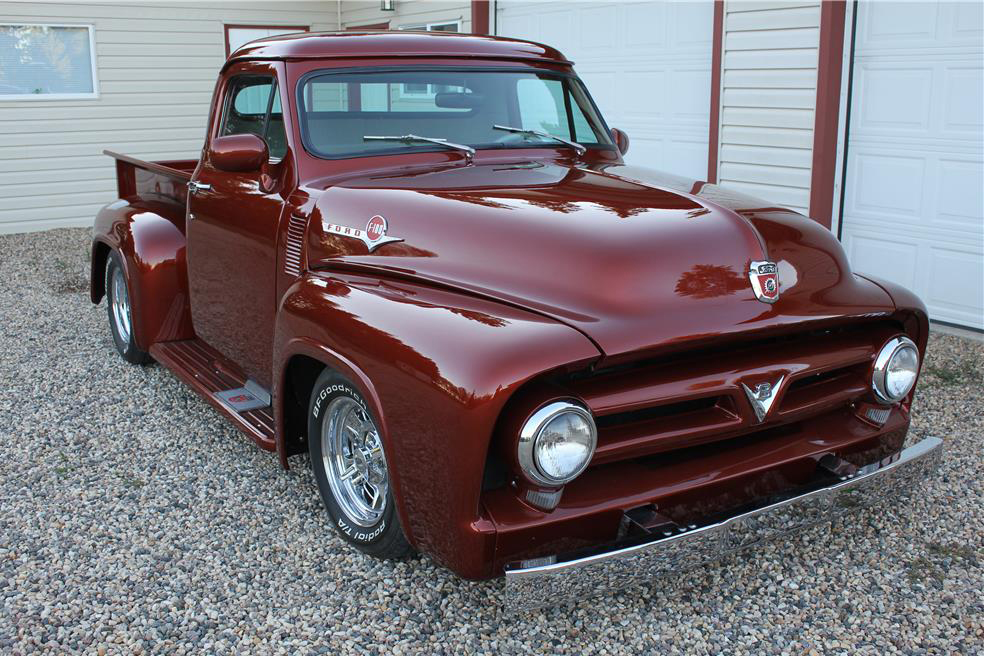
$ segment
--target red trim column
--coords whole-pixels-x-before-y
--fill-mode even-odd
[[[486,35],[490,34],[490,22],[489,18],[490,8],[490,4],[489,0],[472,0],[471,5],[471,24],[472,26],[471,33],[478,35]]]
[[[714,4],[713,23],[710,103],[709,133],[708,166],[707,181],[716,184],[718,173],[719,131],[720,121],[721,87],[723,52],[724,14],[724,0],[716,0]]]
[[[846,3],[842,0],[822,2],[816,103],[809,215],[829,229],[832,225],[834,184],[836,179],[838,135],[846,9]]]

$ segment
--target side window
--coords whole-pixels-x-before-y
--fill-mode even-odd
[[[243,75],[233,78],[229,83],[225,115],[220,135],[228,135],[250,133],[259,136],[265,140],[268,146],[271,159],[281,159],[286,152],[287,143],[283,115],[278,88],[273,78],[266,76]]]

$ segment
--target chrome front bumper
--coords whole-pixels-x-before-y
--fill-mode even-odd
[[[727,554],[823,521],[857,508],[885,501],[896,493],[910,490],[928,477],[938,466],[942,451],[942,439],[929,437],[897,454],[890,462],[880,461],[859,469],[853,476],[841,478],[838,482],[704,525],[698,525],[631,546],[567,557],[557,556],[508,564],[505,570],[507,603],[518,608],[535,608],[619,589],[635,582],[646,581],[706,564]]]

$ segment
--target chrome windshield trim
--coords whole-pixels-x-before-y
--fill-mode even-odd
[[[649,581],[710,563],[726,555],[833,518],[856,508],[882,503],[894,494],[910,490],[925,480],[938,466],[942,453],[942,439],[929,437],[899,452],[890,463],[876,462],[861,468],[851,477],[843,477],[836,483],[701,526],[681,527],[676,533],[662,534],[650,541],[622,548],[601,547],[594,553],[580,553],[573,557],[553,556],[507,564],[505,572],[505,602],[518,610],[552,605],[564,600],[572,601],[623,588],[633,583]]]

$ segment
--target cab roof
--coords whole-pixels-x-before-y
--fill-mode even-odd
[[[345,31],[341,32],[299,33],[264,38],[247,43],[232,53],[227,62],[250,60],[423,57],[494,59],[537,61],[568,65],[572,64],[558,50],[542,44],[514,39],[455,33],[400,31]]]

